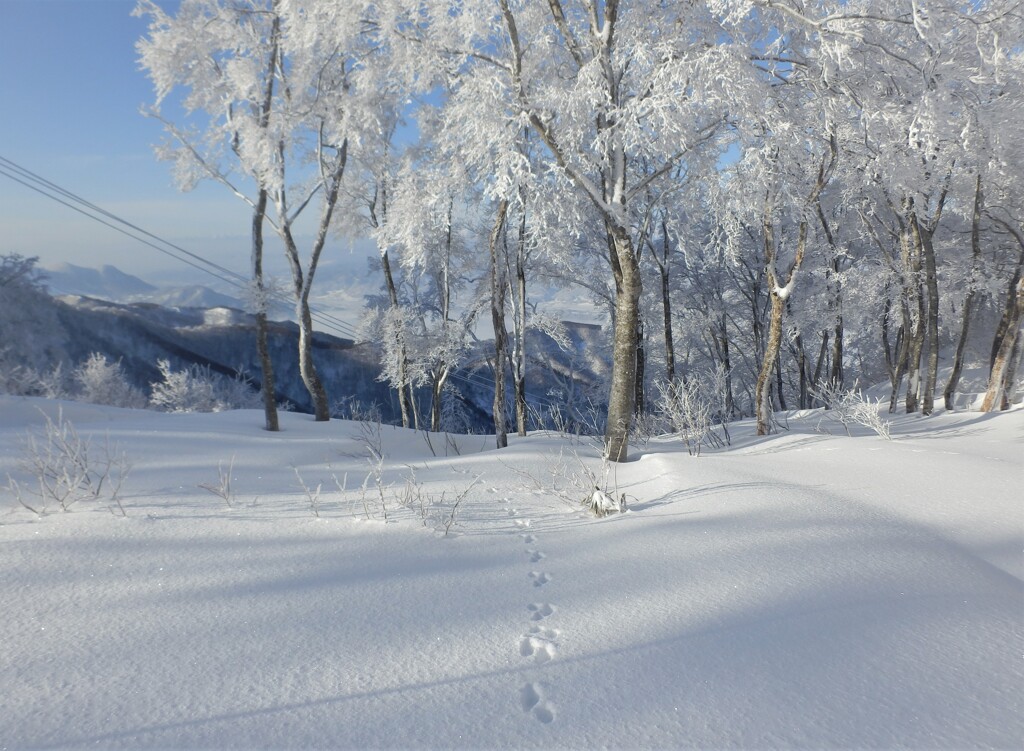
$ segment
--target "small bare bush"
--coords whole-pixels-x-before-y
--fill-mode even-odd
[[[58,363],[48,370],[39,372],[31,371],[31,387],[30,394],[49,399],[69,399],[69,391],[68,380],[62,363]]]
[[[859,425],[870,429],[881,437],[891,441],[890,422],[881,418],[882,400],[866,397],[854,384],[853,388],[845,389],[832,382],[820,385],[811,391],[812,395],[826,406],[826,415],[842,424],[847,434],[850,435],[850,425]]]
[[[309,508],[315,518],[320,518],[320,509],[321,493],[323,484],[319,483],[312,489],[303,478],[297,467],[292,467],[299,485],[307,499]],[[341,492],[345,492],[343,486],[335,476],[335,482]]]
[[[693,377],[679,383],[657,383],[659,397],[657,403],[658,410],[664,416],[673,432],[678,433],[691,456],[699,456],[704,445],[716,448],[724,446],[725,442],[716,429],[715,379],[709,378],[705,386],[705,379],[698,377]]]
[[[600,517],[613,513],[625,511],[627,507],[625,494],[618,491],[614,470],[615,464],[602,457],[599,471],[586,461],[574,447],[567,452],[561,449],[557,457],[548,462],[546,469],[547,478],[539,477],[528,469],[513,466],[502,462],[507,469],[525,481],[538,492],[556,497],[571,507],[577,508],[581,505]]]
[[[439,494],[428,492],[416,477],[415,469],[410,467],[402,490],[398,497],[399,505],[418,515],[424,526],[429,527],[448,536],[451,529],[457,522],[462,502],[467,498],[474,487],[480,483],[481,475],[476,476],[469,485],[454,493],[445,490]]]
[[[81,501],[107,498],[117,504],[121,514],[125,514],[120,497],[121,488],[131,469],[131,465],[126,456],[107,438],[98,448],[94,448],[89,438],[80,436],[73,424],[59,411],[56,420],[46,415],[42,433],[29,433],[23,445],[22,457],[17,468],[31,479],[23,485],[8,475],[8,488],[22,506],[38,515],[44,515],[53,503],[66,513],[73,504]]]
[[[215,482],[201,483],[197,486],[224,500],[229,508],[233,506],[235,495],[232,487],[233,467],[235,458],[233,455],[226,470],[222,462],[218,462],[218,477]]]
[[[332,416],[338,419],[350,420],[356,422],[383,423],[383,415],[380,405],[375,401],[368,404],[352,396],[347,396],[336,401],[331,410]]]
[[[63,364],[59,362],[48,370],[40,371],[26,365],[7,348],[0,350],[0,394],[8,394],[18,396],[39,396],[50,399],[68,399],[68,380]]]

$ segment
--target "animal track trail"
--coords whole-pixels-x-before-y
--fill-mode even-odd
[[[523,711],[530,714],[537,720],[545,724],[549,724],[555,720],[555,708],[550,702],[545,700],[543,688],[539,683],[528,683],[520,689],[520,701]]]
[[[524,660],[528,660],[533,670],[546,669],[549,663],[558,657],[559,649],[558,642],[562,631],[550,627],[545,621],[556,613],[555,605],[545,602],[534,602],[526,605],[531,623],[527,632],[519,638],[519,653]],[[547,699],[545,686],[533,681],[522,686],[519,691],[520,705],[523,711],[542,724],[551,724],[555,719],[555,706]],[[524,551],[530,564],[538,564],[548,557],[536,547],[537,536],[529,531],[533,520],[526,518],[516,518],[513,523],[520,529],[520,537],[526,547]],[[547,571],[529,570],[528,576],[535,588],[546,586],[553,578]]]
[[[547,572],[531,571],[528,576],[533,580],[533,585],[536,587],[542,587],[551,581],[552,577]]]

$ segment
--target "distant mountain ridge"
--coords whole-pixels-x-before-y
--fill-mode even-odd
[[[204,308],[227,307],[243,310],[246,306],[241,299],[216,291],[204,285],[192,284],[178,286],[158,287],[111,265],[105,265],[98,269],[83,267],[68,263],[61,263],[45,269],[45,283],[51,294],[87,297],[119,303],[147,302],[167,307],[183,307]]]
[[[104,265],[99,269],[83,267],[68,263],[61,263],[50,267],[44,267],[46,285],[52,294],[68,294],[94,297],[116,301],[123,301],[130,297],[150,294],[156,292],[158,288],[135,276],[123,272],[111,265]]]

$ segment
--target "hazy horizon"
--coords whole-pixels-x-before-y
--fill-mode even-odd
[[[250,248],[248,207],[218,184],[202,183],[189,193],[180,192],[174,184],[171,164],[158,161],[151,148],[165,137],[161,124],[140,114],[140,108],[153,101],[152,84],[138,66],[135,44],[147,30],[147,20],[131,16],[136,0],[3,0],[4,23],[0,27],[0,87],[4,92],[6,117],[0,120],[0,156],[165,240],[247,276]],[[109,265],[152,283],[167,280],[203,283],[204,274],[21,184],[0,172],[0,253],[37,257],[44,268],[65,262],[91,269]],[[324,261],[357,261],[352,270],[364,270],[369,241],[355,241],[360,253],[351,254],[352,240],[331,238]],[[268,236],[267,260],[270,273],[287,273],[280,247]],[[0,159],[4,171],[14,171]],[[175,2],[160,2],[171,9]]]

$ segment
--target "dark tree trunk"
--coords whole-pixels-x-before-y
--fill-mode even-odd
[[[907,353],[906,362],[907,390],[905,398],[905,409],[908,414],[918,411],[920,394],[920,364],[925,342],[926,318],[925,302],[921,287],[920,279],[922,268],[920,234],[914,230],[916,219],[908,209],[908,222],[901,235],[901,255],[903,262],[905,312],[908,318],[904,331],[907,339]]]
[[[995,361],[1003,340],[1010,330],[1013,313],[1017,297],[1017,286],[1024,270],[1024,237],[1018,237],[1022,249],[1013,275],[1008,286],[1004,309],[994,336],[990,360],[990,370],[994,365]]]
[[[778,405],[780,410],[784,411],[788,409],[784,394],[783,373],[781,353],[781,345],[778,353],[777,353],[775,365],[777,399]]]
[[[396,332],[399,374],[399,383],[396,391],[399,401],[402,424],[405,428],[410,427],[410,418],[413,412],[412,402],[410,397],[411,391],[408,375],[408,358],[404,338],[400,332]],[[397,315],[400,309],[396,286],[393,275],[388,251],[384,250],[381,254],[381,261],[392,312]]]
[[[795,257],[783,285],[774,270],[776,253],[773,223],[766,210],[764,225],[764,244],[767,274],[771,305],[767,343],[755,387],[756,432],[758,436],[767,435],[771,428],[770,378],[774,369],[777,375],[777,394],[781,408],[785,409],[781,375],[780,356],[784,313],[794,277],[799,270],[805,252],[808,226],[806,220],[800,223]]]
[[[662,254],[661,258],[653,248],[651,254],[659,268],[663,313],[664,341],[666,365],[666,381],[670,388],[675,382],[676,374],[674,341],[672,329],[672,310],[670,288],[670,276],[671,272],[670,263],[669,240],[666,221],[662,220],[661,224],[662,244]]]
[[[813,375],[811,380],[816,390],[821,383],[821,375],[825,367],[827,367],[828,346],[830,337],[829,330],[824,330],[821,335],[822,339]],[[885,336],[883,327],[883,338]]]
[[[526,396],[526,282],[524,258],[517,256],[516,271],[516,304],[518,308],[518,317],[521,322],[516,332],[516,349],[515,366],[513,370],[513,381],[517,434],[522,437],[527,435],[528,408]]]
[[[802,337],[798,334],[795,341],[797,363],[799,372],[799,409],[809,409],[809,390],[808,385],[806,355]]]
[[[905,408],[908,415],[917,412],[920,402],[920,368],[925,339],[925,310],[924,299],[919,290],[916,295],[917,313],[916,320],[912,321],[909,331],[906,362],[907,390],[905,400]]]
[[[645,375],[646,365],[645,336],[642,318],[638,323],[638,330],[636,336],[636,362],[634,408],[634,414],[641,415],[645,412],[646,407],[645,400]]]
[[[506,281],[503,273],[505,266],[504,259],[499,259],[498,244],[505,222],[508,206],[508,201],[503,201],[499,204],[497,217],[490,236],[490,280],[492,324],[494,332],[495,353],[494,360],[494,376],[495,390],[493,404],[493,418],[497,449],[505,448],[508,444],[507,433],[505,388],[506,384],[505,364],[508,353],[508,339],[505,321],[505,297]]]
[[[268,193],[264,183],[257,180],[259,187],[257,200],[253,211],[251,233],[251,261],[256,307],[256,334],[257,354],[260,362],[265,422],[265,429],[272,432],[279,432],[279,421],[276,397],[276,386],[274,372],[268,344],[268,302],[263,269],[263,250],[264,238],[263,231],[268,205]],[[259,127],[265,130],[268,126],[273,102],[275,75],[277,69],[281,18],[275,13],[272,23],[271,36],[271,48],[267,61],[267,69],[264,84],[263,99],[259,107]],[[240,159],[240,137],[237,132],[233,135],[232,148]]]
[[[515,267],[515,284],[513,298],[515,308],[513,317],[514,325],[514,347],[510,357],[510,367],[512,374],[517,434],[524,437],[527,433],[528,409],[526,397],[526,311],[527,289],[526,283],[527,239],[527,219],[524,197],[516,246]]]
[[[728,334],[726,317],[723,315],[721,321],[721,334],[722,364],[724,369],[726,393],[725,396],[725,408],[728,421],[735,417],[735,403],[732,385],[732,372],[730,348]]]
[[[835,318],[831,365],[829,376],[829,384],[836,389],[841,389],[843,385],[843,355],[844,335],[842,305],[842,287],[839,277],[841,265],[841,255],[822,205],[818,200],[817,207],[818,217],[833,255],[826,272],[829,291],[833,293],[829,301],[829,305],[834,312]]]
[[[295,216],[288,207],[283,188],[276,199],[280,235],[284,244],[286,257],[292,272],[294,290],[296,301],[296,314],[299,325],[299,355],[300,375],[311,397],[316,422],[330,421],[330,407],[327,393],[315,366],[313,356],[313,335],[312,318],[309,299],[319,260],[326,242],[347,162],[347,140],[343,140],[338,149],[336,160],[329,173],[323,170],[325,183],[322,187],[324,194],[320,218],[310,255],[308,267],[303,274],[298,249],[291,228]],[[282,164],[284,147],[282,142],[278,147],[282,154]],[[323,160],[321,166],[327,168]]]
[[[406,389],[407,393],[413,422],[412,426],[414,430],[420,430],[420,415],[416,397],[414,385],[410,383]]]
[[[292,269],[296,311],[299,329],[298,352],[300,377],[310,396],[313,406],[316,421],[328,421],[330,417],[329,404],[326,391],[316,369],[312,354],[313,332],[311,311],[309,307],[309,293],[310,285],[309,278],[303,272],[298,260],[298,250],[289,226],[285,224],[282,228],[281,234],[284,241],[286,253]]]
[[[1011,355],[1010,361],[1004,376],[1004,385],[1001,404],[1001,411],[1009,410],[1012,399],[1015,395],[1016,387],[1016,377],[1024,352],[1024,334],[1019,329]]]
[[[844,369],[843,365],[844,333],[843,317],[839,313],[834,331],[832,351],[832,360],[829,378],[830,383],[837,388],[842,389],[844,385]]]
[[[897,336],[895,358],[895,368],[891,379],[892,385],[889,412],[894,414],[898,408],[899,394],[906,371],[909,354],[909,338],[907,334],[909,327],[909,317],[904,309],[904,324],[898,329]]]
[[[443,385],[443,380],[439,375],[435,375],[431,384],[431,431],[436,433],[441,431],[441,416]]]
[[[629,234],[625,228],[610,226],[614,264],[617,280],[612,372],[605,440],[605,455],[610,461],[621,462],[626,460],[628,452],[628,437],[633,414],[635,391],[637,336],[639,321],[639,302],[641,291],[641,279],[639,267]]]
[[[783,318],[787,302],[794,286],[795,277],[801,266],[806,249],[809,222],[805,219],[799,223],[795,257],[784,280],[777,277],[775,269],[777,250],[771,213],[773,208],[767,200],[764,212],[764,253],[771,304],[768,339],[755,390],[756,430],[758,436],[767,435],[771,426],[769,383],[772,368],[777,368],[779,373],[778,386],[780,405],[785,405],[782,391],[781,372],[778,362],[780,351]],[[838,144],[834,134],[829,135],[829,153],[823,157],[815,183],[808,196],[805,206],[809,207],[817,204],[820,194],[831,178],[838,160]]]
[[[1010,392],[1014,389],[1012,384],[1020,358],[1022,336],[1020,331],[1024,310],[1024,236],[1017,228],[1001,220],[995,219],[1014,236],[1021,248],[1021,252],[1008,289],[1003,313],[994,338],[988,390],[982,407],[982,411],[990,411],[998,407],[1002,409],[1008,408]]]
[[[399,404],[403,428],[409,428],[413,410],[408,371],[408,358],[405,337],[404,322],[401,315],[401,308],[396,284],[390,262],[389,250],[386,246],[381,248],[381,264],[389,301],[390,311],[393,318],[393,325],[397,327],[394,332],[398,372],[398,383],[395,389]],[[387,224],[389,208],[388,180],[384,177],[379,177],[374,195],[368,204],[369,216],[372,226],[379,229]]]
[[[1006,329],[997,352],[990,375],[988,388],[981,409],[982,413],[1008,408],[1009,393],[1013,389],[1008,377],[1013,374],[1016,357],[1014,350],[1019,348],[1020,330],[1024,312],[1024,278],[1019,278],[1014,289],[1013,307],[1009,312]]]
[[[926,335],[928,351],[927,368],[923,392],[921,408],[923,415],[930,415],[934,408],[934,396],[937,379],[939,352],[939,339],[938,335],[939,319],[939,295],[938,291],[935,252],[932,237],[932,229],[918,225],[918,230],[924,263],[927,304]]]
[[[975,286],[981,262],[980,224],[983,200],[981,175],[978,174],[976,184],[976,192],[973,211],[971,240],[972,248],[972,274],[963,306],[961,330],[955,353],[951,375],[944,390],[944,406],[947,411],[952,411],[954,407],[954,397],[961,376],[976,292]]]
[[[264,283],[263,266],[263,226],[268,201],[267,190],[260,189],[252,220],[252,239],[251,260],[256,299],[256,319],[257,351],[261,369],[263,399],[265,418],[265,429],[274,432],[279,431],[279,422],[275,391],[275,380],[272,362],[269,352],[268,337],[267,294]]]

